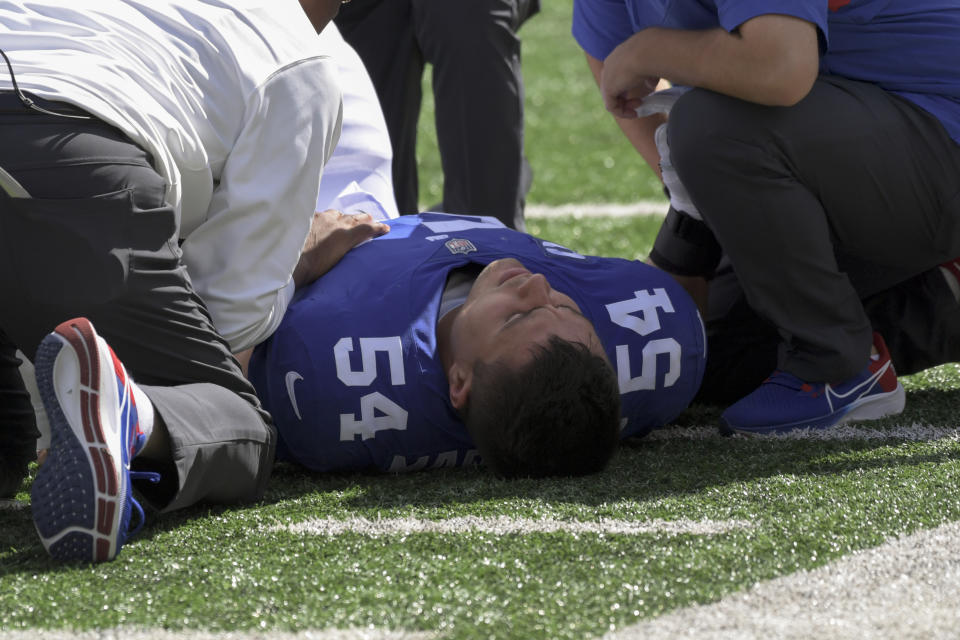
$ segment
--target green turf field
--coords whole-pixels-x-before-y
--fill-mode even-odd
[[[689,604],[713,600],[757,582],[826,563],[895,535],[960,519],[960,446],[955,435],[917,442],[904,435],[830,440],[720,438],[710,434],[686,438],[684,427],[715,424],[716,414],[704,411],[682,417],[675,436],[640,442],[621,450],[607,473],[578,480],[498,482],[479,470],[443,470],[395,477],[313,476],[281,466],[264,503],[237,509],[189,509],[148,527],[113,563],[95,567],[56,567],[37,544],[27,510],[0,510],[0,628],[6,630],[47,628],[144,628],[266,631],[365,627],[436,631],[449,638],[585,638]],[[954,430],[956,421],[943,409],[960,401],[960,377],[956,368],[913,380],[906,414],[879,424],[880,431],[917,423]],[[377,521],[447,521],[467,519],[446,532],[368,534]],[[650,532],[536,532],[538,523],[653,524]],[[479,525],[505,516],[522,524],[503,535]],[[346,531],[324,533],[318,523],[353,519]],[[693,525],[676,531],[656,527],[662,522]],[[313,522],[313,527],[297,532],[295,525]]]
[[[239,508],[192,508],[153,522],[111,563],[93,567],[59,567],[46,558],[25,508],[0,508],[0,630],[136,628],[148,638],[162,630],[246,631],[270,634],[285,631],[355,629],[361,638],[374,631],[422,631],[448,638],[591,638],[688,605],[713,601],[759,582],[820,566],[858,550],[876,546],[889,537],[960,520],[960,450],[955,407],[960,406],[960,366],[949,365],[903,380],[908,389],[908,409],[899,417],[861,425],[825,439],[719,437],[716,409],[689,409],[671,428],[621,449],[607,472],[583,479],[500,482],[479,469],[437,470],[398,476],[315,476],[281,465],[263,503]],[[581,251],[630,256],[650,243],[656,220],[631,218],[614,220],[534,220],[538,232]],[[18,499],[28,500],[27,484]]]
[[[238,508],[191,508],[151,522],[114,562],[94,567],[59,567],[46,557],[29,520],[29,478],[15,503],[0,505],[0,640],[42,637],[41,630],[101,631],[82,638],[200,637],[198,632],[231,633],[230,638],[284,638],[395,637],[389,632],[423,632],[426,637],[548,639],[619,638],[639,621],[654,622],[665,613],[725,599],[751,586],[855,557],[854,551],[876,547],[889,538],[960,521],[960,366],[948,365],[903,380],[908,390],[907,410],[899,416],[838,431],[823,438],[722,438],[716,431],[719,411],[708,407],[689,410],[667,429],[621,449],[607,472],[582,479],[500,482],[479,469],[443,469],[399,476],[312,475],[281,465],[263,502]],[[528,92],[528,152],[536,174],[530,198],[534,203],[627,202],[659,196],[659,189],[602,109],[583,59],[568,35],[571,0],[547,0],[543,13],[522,29]],[[530,219],[531,232],[583,252],[636,258],[646,256],[659,222],[655,217]],[[436,161],[428,152],[431,126],[423,126],[424,202],[440,196]],[[824,633],[815,637],[927,637],[919,632],[870,634],[865,626],[862,635]],[[803,637],[780,634],[751,636],[730,621],[726,637]],[[813,616],[825,606],[811,590],[803,617]],[[909,624],[913,610],[890,609]]]

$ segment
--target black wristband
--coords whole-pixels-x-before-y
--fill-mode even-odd
[[[677,275],[711,277],[721,258],[722,250],[713,233],[705,223],[670,207],[662,225],[650,254],[651,261],[660,268]]]

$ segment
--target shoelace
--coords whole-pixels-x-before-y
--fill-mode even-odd
[[[793,389],[800,389],[804,383],[800,379],[793,375],[779,370],[775,370],[764,380],[764,384],[775,384]]]
[[[776,369],[763,383],[776,384],[786,388],[803,392],[808,394],[815,398],[821,395],[822,391],[818,389],[818,385],[807,383],[793,375]]]
[[[139,521],[135,527],[128,526],[127,537],[133,536],[141,530],[145,523],[145,513],[140,503],[135,499],[131,493],[129,496],[134,511],[138,516]],[[146,471],[130,471],[129,476],[131,480],[144,480],[155,484],[161,481],[161,477],[159,473]]]

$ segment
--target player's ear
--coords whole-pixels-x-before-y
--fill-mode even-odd
[[[472,369],[459,363],[454,363],[450,368],[448,372],[449,397],[452,405],[459,410],[466,406],[468,401],[473,377]]]

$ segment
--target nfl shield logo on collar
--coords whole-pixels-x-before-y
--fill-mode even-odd
[[[455,238],[447,241],[445,244],[446,248],[453,254],[467,254],[473,252],[477,252],[477,250],[473,243],[467,239]]]

